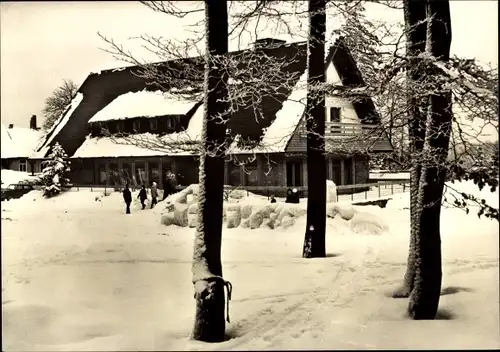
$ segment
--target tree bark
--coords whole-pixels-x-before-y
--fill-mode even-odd
[[[196,304],[196,314],[194,328],[192,335],[193,339],[208,342],[222,342],[225,338],[225,296],[224,289],[226,282],[222,279],[221,243],[223,208],[224,154],[221,149],[225,142],[226,124],[219,121],[218,117],[226,114],[228,108],[227,97],[228,99],[227,85],[228,75],[221,60],[228,53],[228,25],[227,2],[220,0],[205,0],[205,27],[206,31],[204,116],[202,130],[202,138],[203,150],[200,157],[199,176],[198,221],[195,237],[192,270]]]
[[[308,5],[310,18],[308,42],[308,60],[307,64],[308,78],[306,123],[307,133],[307,172],[308,176],[307,221],[303,252],[303,258],[326,257],[325,239],[326,233],[326,172],[325,149],[325,95],[318,90],[318,86],[325,83],[325,64],[324,60],[325,54],[326,8],[326,0],[310,0]]]
[[[446,173],[444,165],[448,154],[452,121],[452,96],[450,90],[442,88],[439,82],[429,99],[429,113],[427,117],[426,136],[424,146],[424,153],[425,158],[420,178],[418,204],[419,218],[419,232],[415,238],[416,268],[414,286],[410,296],[408,312],[413,319],[434,319],[437,314],[440,296],[442,276],[442,265],[440,231],[440,213]],[[428,20],[426,52],[437,60],[444,61],[449,60],[451,41],[451,22],[449,1],[428,1],[426,5]],[[432,65],[429,71],[429,78],[436,82],[440,74],[439,70]]]
[[[403,285],[393,293],[393,298],[408,298],[413,288],[415,277],[415,265],[416,261],[415,252],[415,238],[419,230],[419,226],[417,211],[418,187],[421,171],[421,158],[425,135],[425,120],[426,102],[417,96],[418,92],[416,90],[425,75],[425,70],[418,56],[425,51],[426,41],[426,14],[425,1],[413,0],[404,0],[404,7],[405,25],[407,44],[407,55],[410,59],[409,68],[407,72],[409,95],[407,99],[408,109],[408,128],[409,136],[411,161],[410,178],[410,215],[411,223],[409,251],[406,270],[403,281]]]

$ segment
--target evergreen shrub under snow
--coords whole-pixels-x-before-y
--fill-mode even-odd
[[[52,197],[61,193],[64,187],[68,186],[70,182],[68,176],[70,169],[70,162],[67,155],[62,147],[57,142],[52,148],[51,152],[48,157],[48,159],[42,162],[42,173],[41,180],[44,185],[43,194],[46,197]]]

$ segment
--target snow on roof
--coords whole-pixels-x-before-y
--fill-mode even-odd
[[[191,155],[195,154],[193,149],[185,147],[186,143],[195,142],[200,142],[204,109],[200,106],[190,120],[189,124],[187,129],[181,132],[168,134],[161,137],[157,135],[149,133],[136,134],[126,138],[96,137],[87,136],[84,142],[72,156],[74,158],[110,157],[142,156],[179,155]],[[147,145],[153,146],[148,148]]]
[[[40,130],[34,130],[29,128],[15,127],[9,129],[5,129],[2,123],[1,157],[2,158],[29,158],[42,139],[44,133]]]
[[[44,158],[46,153],[48,150],[50,144],[56,135],[57,136],[69,120],[70,117],[79,105],[83,99],[83,94],[79,92],[71,102],[68,110],[64,113],[61,116],[58,120],[53,126],[51,130],[47,135],[48,139],[44,141],[35,148],[38,149],[43,146],[43,147],[40,151],[35,151],[30,157],[37,158]]]
[[[258,147],[246,152],[262,153],[273,153],[284,152],[288,143],[301,119],[305,110],[307,93],[306,86],[308,71],[306,69],[297,82],[292,92],[283,104],[281,109],[276,113],[276,117],[272,124],[264,131],[262,139]],[[230,153],[241,153],[245,152],[237,147],[235,142],[230,148]]]
[[[121,95],[116,98],[109,104],[92,117],[88,122],[93,122],[124,119],[138,117],[151,117],[167,115],[185,115],[197,102],[190,100],[186,100],[158,90],[153,92],[145,90],[137,92],[130,92]]]
[[[185,131],[169,134],[162,137],[148,133],[138,134],[125,138],[97,137],[87,136],[85,141],[75,153],[72,158],[113,157],[138,156],[177,155],[192,155],[195,151],[188,151],[185,147],[175,146],[183,143],[200,141],[203,118],[203,106],[200,106],[190,120],[188,127]],[[305,111],[306,95],[307,69],[298,80],[291,94],[283,104],[274,121],[264,132],[263,138],[259,146],[251,150],[240,149],[236,145],[236,139],[229,149],[229,153],[271,153],[284,152],[287,145]],[[163,141],[165,147],[158,148]],[[147,144],[157,147],[148,148]]]

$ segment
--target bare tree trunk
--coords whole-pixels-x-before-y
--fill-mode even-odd
[[[325,83],[325,65],[324,61],[325,53],[326,10],[326,0],[310,0],[308,5],[310,18],[308,44],[308,61],[307,65],[308,75],[307,110],[306,120],[307,136],[307,170],[308,178],[307,221],[303,253],[303,258],[326,257],[325,239],[326,231],[326,173],[325,150],[325,98],[324,94],[313,88]]]
[[[418,187],[421,171],[421,157],[425,135],[425,110],[426,102],[419,99],[415,96],[415,88],[425,75],[424,68],[422,67],[421,60],[416,57],[425,51],[426,39],[426,14],[425,1],[413,0],[404,0],[404,11],[406,28],[407,46],[407,54],[410,58],[410,65],[407,76],[410,94],[407,100],[409,115],[408,120],[408,127],[411,159],[410,180],[410,208],[411,226],[409,250],[407,265],[402,287],[398,288],[393,294],[393,298],[408,298],[413,288],[415,276],[415,238],[419,230],[418,214],[416,214],[418,194]]]
[[[226,282],[222,279],[221,244],[223,205],[224,158],[221,149],[224,144],[226,129],[226,123],[220,123],[219,117],[225,114],[228,108],[227,101],[228,94],[227,89],[228,75],[221,62],[228,51],[228,25],[227,2],[219,0],[205,0],[206,46],[204,112],[202,135],[203,151],[200,156],[199,177],[198,222],[194,243],[193,265],[192,269],[196,303],[196,316],[192,337],[197,340],[209,342],[222,342],[225,338],[225,295],[224,290]]]
[[[442,276],[442,265],[440,231],[440,212],[446,174],[446,170],[444,166],[448,153],[452,121],[452,106],[451,91],[438,86],[430,97],[429,113],[427,119],[426,137],[424,147],[425,164],[422,169],[419,187],[419,199],[418,210],[421,211],[419,219],[419,232],[415,239],[416,260],[416,270],[414,286],[410,296],[408,312],[413,319],[434,319],[437,313],[440,296]],[[449,5],[449,1],[428,1],[426,6],[428,20],[427,41],[426,52],[442,62],[449,60],[451,41],[451,21]],[[428,72],[438,78],[439,71],[434,67]]]

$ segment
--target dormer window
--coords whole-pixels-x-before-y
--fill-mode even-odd
[[[133,129],[135,132],[139,132],[141,128],[141,121],[139,120],[134,120],[133,123]]]
[[[157,119],[153,118],[154,119],[150,119],[150,128],[153,132],[154,131],[158,129],[158,123]]]
[[[329,115],[329,122],[335,122],[339,123],[341,120],[341,108],[337,107],[330,107],[328,117]]]

